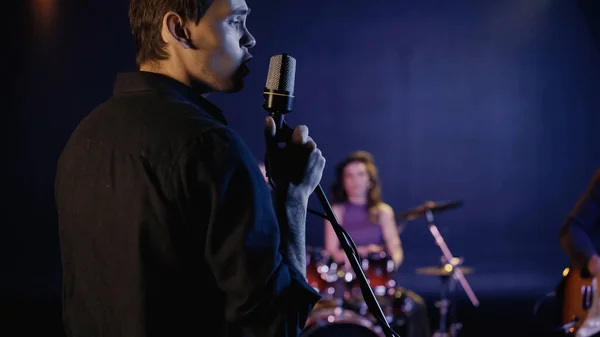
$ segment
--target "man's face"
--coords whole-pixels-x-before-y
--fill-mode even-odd
[[[250,11],[245,0],[214,0],[197,25],[192,21],[187,23],[185,28],[189,30],[192,48],[183,54],[183,60],[186,70],[192,81],[208,84],[213,90],[227,92],[237,92],[243,88],[243,79],[249,72],[246,63],[251,57],[249,50],[257,43],[246,27],[246,18]]]

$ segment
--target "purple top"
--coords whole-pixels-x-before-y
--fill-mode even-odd
[[[376,224],[370,221],[368,209],[365,205],[358,205],[347,202],[343,204],[344,211],[342,221],[343,226],[352,238],[357,246],[365,246],[371,244],[383,244],[383,237],[381,228],[379,224]]]

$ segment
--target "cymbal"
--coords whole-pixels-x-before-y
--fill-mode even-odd
[[[436,202],[432,201],[426,201],[425,203],[414,208],[401,213],[396,216],[397,221],[408,221],[413,220],[419,217],[425,215],[426,210],[430,210],[434,213],[457,208],[463,205],[463,201],[440,201]]]
[[[460,268],[460,271],[465,275],[470,274],[474,272],[473,268],[469,267],[453,267],[449,264],[442,267],[438,266],[432,266],[419,268],[415,269],[417,274],[425,275],[442,276],[450,276],[455,268]]]

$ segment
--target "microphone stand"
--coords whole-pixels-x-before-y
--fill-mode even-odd
[[[330,222],[354,272],[360,283],[360,288],[364,299],[370,312],[375,318],[385,334],[386,337],[402,337],[391,328],[382,309],[377,300],[362,269],[360,258],[356,245],[350,236],[346,231],[339,223],[327,198],[320,184],[314,189],[325,212],[325,218]],[[270,116],[274,119],[276,127],[276,134],[271,142],[289,142],[293,129],[286,125],[283,114],[270,111]],[[274,183],[269,172],[270,171],[268,154],[265,166],[270,184],[275,187]],[[313,211],[312,213],[319,215],[319,213]]]

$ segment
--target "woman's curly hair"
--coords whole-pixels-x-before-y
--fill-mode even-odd
[[[334,204],[340,204],[348,201],[348,196],[344,187],[344,168],[351,163],[358,162],[365,164],[370,181],[370,186],[367,197],[367,205],[372,223],[373,222],[378,222],[378,207],[382,200],[382,196],[378,173],[373,157],[369,152],[363,151],[357,151],[352,153],[336,166],[335,181],[332,187],[332,191],[333,195],[332,200]]]

